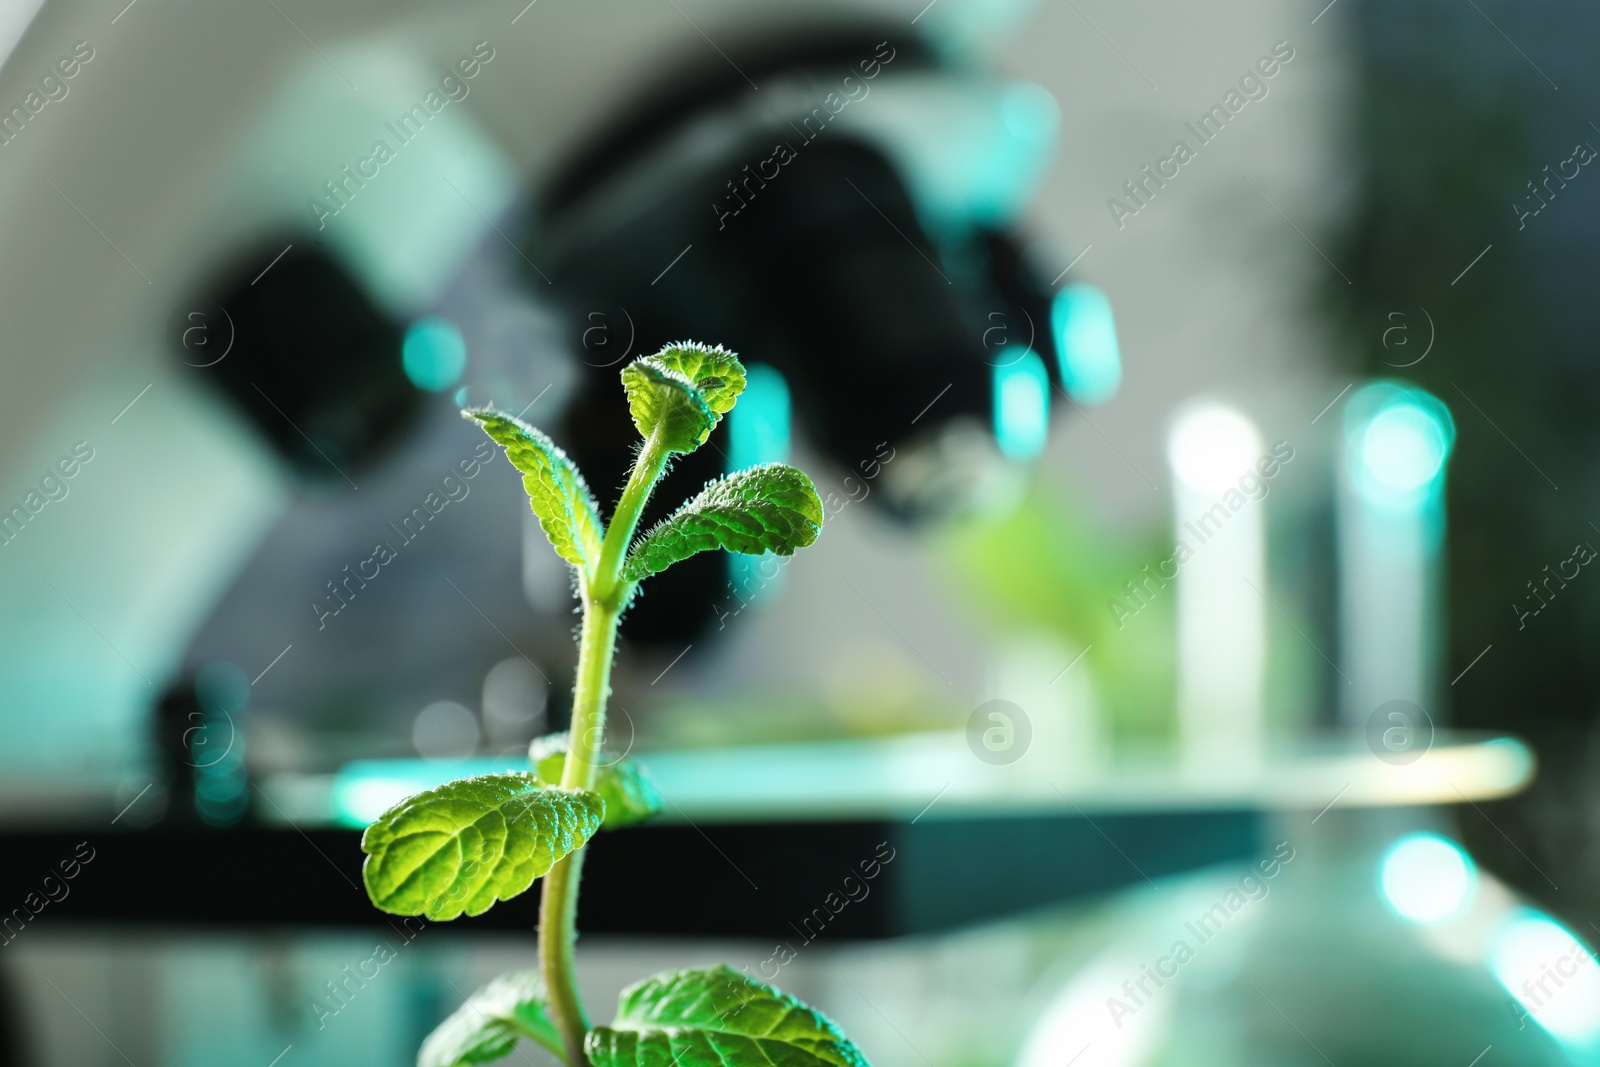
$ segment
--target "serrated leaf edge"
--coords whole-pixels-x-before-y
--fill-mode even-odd
[[[622,370],[621,376],[629,406],[630,414],[639,433],[648,439],[651,432],[639,424],[639,418],[634,412],[634,386],[630,380],[630,371],[645,379],[646,385],[663,385],[680,389],[685,397],[695,406],[703,419],[704,425],[696,440],[696,447],[706,441],[721,417],[709,404],[695,383],[682,373],[662,363],[653,356],[636,359]]]
[[[472,1021],[485,1028],[497,1024],[508,1028],[514,1035],[505,1055],[509,1055],[518,1037],[525,1037],[552,1051],[563,1063],[567,1057],[555,1024],[548,1016],[548,996],[516,1002],[534,1004],[550,1029],[547,1034],[527,1025],[525,1020],[514,1011],[510,1014],[492,1012],[484,1006],[490,992],[497,984],[519,976],[524,972],[508,972],[497,976],[465,998],[457,1007],[428,1034],[418,1052],[418,1066],[424,1067],[424,1058],[433,1040],[459,1020],[470,1020],[474,1012],[479,1019]],[[542,976],[537,971],[529,972],[539,979],[539,986],[543,988]],[[448,1062],[450,1067],[465,1062],[458,1058]]]
[[[622,574],[624,581],[637,583],[667,568],[640,574],[636,571],[636,565],[645,545],[685,515],[704,513],[710,507],[730,507],[734,505],[702,503],[708,495],[737,478],[742,478],[769,470],[780,469],[797,474],[817,504],[817,520],[790,506],[760,499],[745,503],[760,504],[795,511],[813,530],[812,540],[788,546],[764,549],[780,556],[790,556],[800,549],[814,544],[821,531],[824,512],[813,482],[805,472],[789,464],[774,462],[757,465],[708,480],[699,492],[679,506],[673,513],[636,538],[623,561]]]
[[[523,477],[523,485],[533,512],[558,555],[590,577],[601,553],[603,532],[598,503],[577,465],[548,434],[515,416],[490,407],[462,409],[462,417],[476,422],[507,455],[507,459]],[[517,466],[510,456],[510,447],[494,438],[486,422],[486,417],[507,421],[554,456],[552,471],[557,479],[568,484],[558,486],[557,498],[573,534],[573,543],[581,559],[572,561],[561,550],[545,516],[539,514],[527,484],[536,476]]]
[[[702,395],[712,413],[714,427],[723,415],[732,410],[747,385],[748,373],[737,353],[720,345],[709,345],[699,342],[685,340],[667,344],[658,351],[645,359],[653,361],[668,371],[676,370],[665,363],[670,354],[692,352],[702,357],[726,358],[739,372],[739,389],[727,398],[726,405],[719,410],[708,395],[703,382],[716,381],[720,390],[728,379],[721,375],[707,375],[697,379],[688,376],[688,372],[676,371],[680,376],[687,377],[691,385]]]
[[[367,858],[363,863],[363,885],[372,904],[388,914],[424,915],[436,921],[449,921],[463,914],[471,916],[481,914],[498,901],[511,899],[525,892],[557,862],[586,844],[604,823],[605,801],[597,794],[586,790],[570,789],[548,783],[531,772],[515,771],[472,776],[453,780],[412,795],[386,809],[362,832],[361,849]],[[577,798],[590,797],[598,807],[594,827],[585,832],[581,825],[573,828],[571,834],[579,839],[563,851],[561,841],[553,843],[551,864],[540,871],[537,861],[530,862],[534,872],[527,885],[506,896],[500,896],[497,888],[493,889],[490,899],[480,909],[472,910],[470,902],[486,889],[493,887],[492,878],[479,887],[477,892],[459,901],[454,894],[444,898],[461,905],[453,915],[435,914],[431,909],[445,895],[441,892],[429,898],[427,907],[417,912],[395,911],[377,899],[368,879],[368,871],[379,854],[376,843],[369,849],[375,830],[381,825],[394,822],[414,808],[432,801],[421,799],[451,786],[490,782],[509,778],[533,783],[540,788],[510,799],[503,807],[508,809],[513,801],[520,802],[525,809],[542,793],[562,793]],[[424,864],[414,865],[402,881],[409,880]],[[447,840],[459,839],[464,826],[448,836]],[[497,865],[505,856],[504,846],[494,861]],[[508,827],[508,839],[511,820],[498,808]],[[387,842],[382,849],[387,853]],[[437,855],[437,849],[428,856]]]
[[[754,1042],[776,1042],[821,1062],[829,1062],[805,1046],[781,1037],[770,1036],[784,1020],[796,1013],[808,1014],[822,1032],[815,1040],[833,1044],[847,1067],[870,1067],[863,1053],[828,1015],[791,995],[722,963],[711,967],[675,969],[647,977],[625,988],[618,997],[618,1016],[609,1026],[593,1028],[586,1037],[585,1048],[591,1059],[595,1058],[607,1033],[642,1035],[658,1033],[665,1037],[670,1047],[674,1040],[691,1033],[724,1035]],[[720,979],[744,992],[767,995],[784,1010],[777,1020],[764,1034],[708,1026],[702,1023],[626,1019],[631,1002],[653,983],[669,988],[674,983],[691,977],[706,979],[708,985]],[[734,1011],[718,1012],[718,1022],[740,1013],[757,998],[753,995],[739,1000]],[[723,1050],[713,1049],[721,1059]]]

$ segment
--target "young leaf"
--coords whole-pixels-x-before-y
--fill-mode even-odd
[[[868,1067],[866,1059],[830,1019],[800,1001],[724,965],[663,973],[624,990],[613,1026],[593,1028],[586,1040],[586,1051],[595,1067],[800,1067]]]
[[[463,416],[479,422],[489,436],[503,447],[509,461],[524,475],[523,484],[533,511],[554,548],[564,559],[586,573],[600,555],[602,531],[596,503],[579,471],[569,458],[547,435],[511,416],[489,409],[463,410]]]
[[[665,449],[686,454],[704,443],[724,413],[731,409],[745,386],[745,371],[734,354],[720,348],[686,342],[668,346],[654,355],[633,361],[621,374],[634,422],[641,436],[647,438],[659,430]]]
[[[708,346],[694,342],[681,342],[665,347],[649,359],[687,378],[700,393],[714,414],[713,425],[733,407],[746,385],[745,370],[735,354],[719,346]]]
[[[645,535],[633,548],[622,571],[626,581],[636,582],[698,552],[719,548],[752,555],[768,551],[787,556],[817,540],[823,520],[822,504],[810,479],[801,470],[782,464],[767,464],[739,472],[708,484],[702,492]]]
[[[606,806],[602,829],[616,829],[642,822],[661,811],[662,799],[654,784],[639,766],[625,759],[618,759],[599,769],[594,791],[604,799]],[[548,735],[534,740],[530,748],[530,757],[537,775],[546,782],[556,783],[561,779],[570,742],[569,736],[565,733]]]
[[[565,1054],[559,1034],[546,1013],[547,994],[544,982],[538,971],[510,972],[497,978],[473,994],[428,1036],[418,1054],[418,1067],[460,1067],[491,1062],[511,1054],[520,1036],[532,1038],[564,1059]]]
[[[630,364],[622,373],[622,380],[628,399],[633,420],[641,436],[647,439],[659,431],[663,446],[669,451],[683,453],[691,452],[706,440],[713,426],[713,414],[702,396],[685,376],[642,358]]]
[[[495,902],[521,894],[559,860],[583,845],[597,830],[604,816],[605,803],[597,794],[547,786],[529,773],[502,773],[462,779],[419,793],[384,812],[363,834],[362,850],[369,855],[363,866],[364,883],[374,905],[393,914],[420,915],[439,921],[483,913]]]

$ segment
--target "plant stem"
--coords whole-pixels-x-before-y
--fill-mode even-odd
[[[632,587],[620,577],[622,564],[649,496],[664,471],[668,456],[653,433],[642,449],[607,530],[595,571],[586,583],[568,751],[560,784],[567,789],[592,789],[598,770],[597,758],[603,743],[611,667],[620,616]],[[557,863],[544,878],[541,894],[539,952],[551,1015],[564,1043],[568,1067],[589,1067],[583,1044],[589,1027],[577,988],[574,958],[577,899],[585,850],[580,848]]]
[[[658,442],[660,434],[656,431],[645,441],[606,532],[601,553],[590,589],[590,599],[608,605],[620,612],[630,584],[621,580],[621,571],[625,555],[632,542],[643,509],[665,469],[669,454]]]
[[[609,677],[620,613],[606,605],[591,602],[584,605],[568,750],[560,785],[569,789],[592,789],[598,768],[596,758],[602,745],[607,701],[610,690]]]
[[[569,1067],[588,1067],[583,1045],[589,1025],[576,984],[574,953],[576,910],[585,849],[580,848],[558,862],[545,877],[542,888],[539,930],[540,961],[553,1021],[562,1037]],[[606,699],[609,693],[609,677],[619,613],[591,601],[584,606],[568,753],[560,784],[563,788],[590,789],[597,773],[596,756],[603,736]]]
[[[581,848],[558,862],[542,880],[539,934],[540,961],[551,1017],[560,1035],[569,1067],[589,1067],[584,1045],[589,1024],[577,989],[574,961],[575,922],[578,883],[580,879],[584,853]]]

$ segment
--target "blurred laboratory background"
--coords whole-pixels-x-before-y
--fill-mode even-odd
[[[361,891],[360,830],[397,799],[461,775],[525,767],[530,740],[568,725],[576,620],[570,573],[546,542],[509,463],[458,410],[492,404],[550,432],[610,506],[635,447],[617,376],[627,361],[684,338],[728,346],[750,371],[740,405],[662,484],[647,522],[723,472],[783,459],[813,475],[827,516],[818,544],[791,559],[704,553],[654,581],[624,621],[607,744],[646,767],[668,803],[657,821],[595,840],[579,923],[583,989],[595,1015],[651,969],[722,961],[782,986],[834,1017],[877,1067],[1113,1067],[1233,1064],[1600,1064],[1599,581],[1584,574],[1600,543],[1600,304],[1582,295],[1600,280],[1599,13],[1572,0],[1222,0],[518,1],[193,4],[172,0],[11,0],[0,13],[0,927],[0,1064],[250,1067],[412,1063],[419,1040],[489,976],[534,963],[534,895],[454,924],[391,925]]]

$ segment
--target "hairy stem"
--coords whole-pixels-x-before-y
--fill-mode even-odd
[[[575,923],[584,849],[579,849],[560,860],[545,877],[542,888],[539,930],[540,961],[553,1021],[561,1034],[569,1067],[588,1067],[583,1045],[589,1025],[577,987],[574,961]],[[591,601],[585,604],[568,752],[560,785],[565,788],[588,789],[593,786],[604,727],[605,704],[609,691],[609,677],[619,614]]]
[[[621,571],[625,555],[633,540],[641,514],[656,484],[664,472],[670,454],[657,443],[660,435],[657,431],[649,437],[641,450],[607,529],[596,571],[590,586],[590,597],[594,601],[608,605],[619,611],[624,607],[629,584],[621,580]]]
[[[539,943],[541,970],[545,981],[549,1009],[565,1050],[565,1059],[569,1067],[587,1067],[588,1061],[583,1047],[589,1024],[576,985],[574,958],[576,903],[584,853],[582,848],[558,862],[543,879],[540,910]]]
[[[620,615],[631,589],[621,578],[622,565],[648,498],[665,469],[668,455],[652,435],[641,451],[608,528],[595,571],[586,583],[568,752],[560,784],[563,788],[592,789],[598,772],[598,757],[603,746],[610,673]],[[574,959],[575,923],[584,849],[578,849],[557,863],[545,877],[542,888],[539,928],[540,961],[552,1017],[562,1039],[569,1067],[589,1067],[583,1044],[589,1027],[577,987]]]
[[[597,759],[604,740],[606,706],[610,690],[609,678],[620,613],[603,604],[591,602],[584,605],[568,752],[560,784],[563,788],[592,789],[598,768]]]

